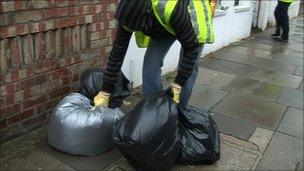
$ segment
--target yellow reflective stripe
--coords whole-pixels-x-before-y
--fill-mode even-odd
[[[165,15],[164,13],[166,23],[170,24],[168,23],[170,23],[171,16],[174,9],[177,3],[177,1],[173,0],[174,1],[170,0],[167,0],[166,6],[165,9]]]
[[[211,17],[210,19],[208,14],[211,14],[211,10],[209,4],[208,5],[205,3],[207,1],[203,0],[204,2],[202,2],[202,3],[204,10],[205,24],[207,28],[206,42],[210,42],[211,36],[211,27],[210,23]]]
[[[199,24],[199,30],[200,34],[198,36],[199,42],[204,42],[206,41],[207,33],[207,28],[206,21],[207,23],[206,16],[206,14],[203,8],[203,5],[201,1],[200,0],[196,1],[198,0],[190,0],[193,1],[196,13],[198,14],[205,15],[205,16],[197,16],[198,26]]]
[[[175,35],[174,31],[170,25],[170,18],[173,10],[175,6],[173,5],[176,5],[177,1],[165,0],[152,0],[152,8],[155,15],[157,19],[164,28],[172,34]],[[161,14],[160,13],[159,6],[164,5],[165,3],[165,9],[162,14]],[[172,7],[172,5],[174,6],[173,9],[169,9],[166,7]],[[164,17],[163,20],[161,16],[161,15]],[[169,17],[169,20],[166,20],[166,18],[168,19]],[[163,4],[158,4],[161,3]],[[167,5],[170,4],[169,6]]]
[[[199,26],[198,24],[196,11],[194,6],[193,1],[190,1],[189,4],[189,13],[191,20],[192,25],[197,36],[198,37],[200,35]]]

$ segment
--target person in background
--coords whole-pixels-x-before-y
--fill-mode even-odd
[[[144,59],[143,68],[143,93],[145,97],[162,90],[161,73],[164,58],[173,43],[177,40],[181,43],[181,48],[177,76],[171,86],[174,101],[182,107],[186,107],[192,91],[193,86],[195,82],[198,71],[198,62],[205,43],[214,43],[213,19],[213,15],[215,11],[216,0],[198,0],[142,0],[138,1],[130,0],[121,0],[118,6],[116,17],[118,21],[118,27],[116,37],[109,58],[106,71],[104,76],[102,89],[98,95],[94,98],[94,102],[95,106],[108,106],[109,99],[110,95],[113,91],[117,76],[122,66],[123,61],[128,48],[129,42],[133,32],[135,32],[136,42],[139,47],[147,47]]]
[[[276,22],[277,26],[276,31],[272,36],[274,39],[275,40],[282,42],[288,42],[289,40],[289,20],[288,11],[290,4],[294,2],[296,0],[278,0],[278,3],[274,12]]]

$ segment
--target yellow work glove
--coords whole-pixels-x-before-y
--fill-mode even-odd
[[[210,0],[210,6],[212,14],[212,16],[214,16],[216,8],[216,4],[217,4],[216,0]]]
[[[93,110],[94,109],[98,106],[101,106],[108,107],[110,95],[109,93],[103,92],[102,91],[98,93],[94,98],[94,106]]]
[[[172,91],[173,95],[173,100],[177,103],[179,103],[180,100],[181,86],[175,83],[174,82],[171,86]]]

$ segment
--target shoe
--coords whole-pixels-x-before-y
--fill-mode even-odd
[[[281,42],[287,43],[288,41],[289,43],[289,40],[281,37],[277,38],[274,38],[274,40]]]
[[[273,39],[274,38],[280,38],[282,36],[280,34],[276,33],[271,35]]]

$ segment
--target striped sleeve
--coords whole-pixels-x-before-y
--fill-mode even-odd
[[[171,25],[175,32],[177,40],[180,42],[183,49],[183,53],[180,58],[181,62],[178,72],[177,77],[176,77],[174,82],[182,86],[184,86],[184,85],[187,80],[191,75],[196,61],[199,55],[201,44],[199,44],[196,33],[195,32],[191,22],[191,19],[187,10],[187,1],[179,1],[171,18]]]
[[[105,74],[103,78],[103,82],[102,91],[109,92],[107,93],[112,93],[114,89],[117,78],[117,76],[122,66],[123,61],[129,45],[130,39],[132,35],[132,32],[127,31],[122,27],[124,26],[119,25],[118,28],[115,40],[111,51],[109,57],[107,67]]]

